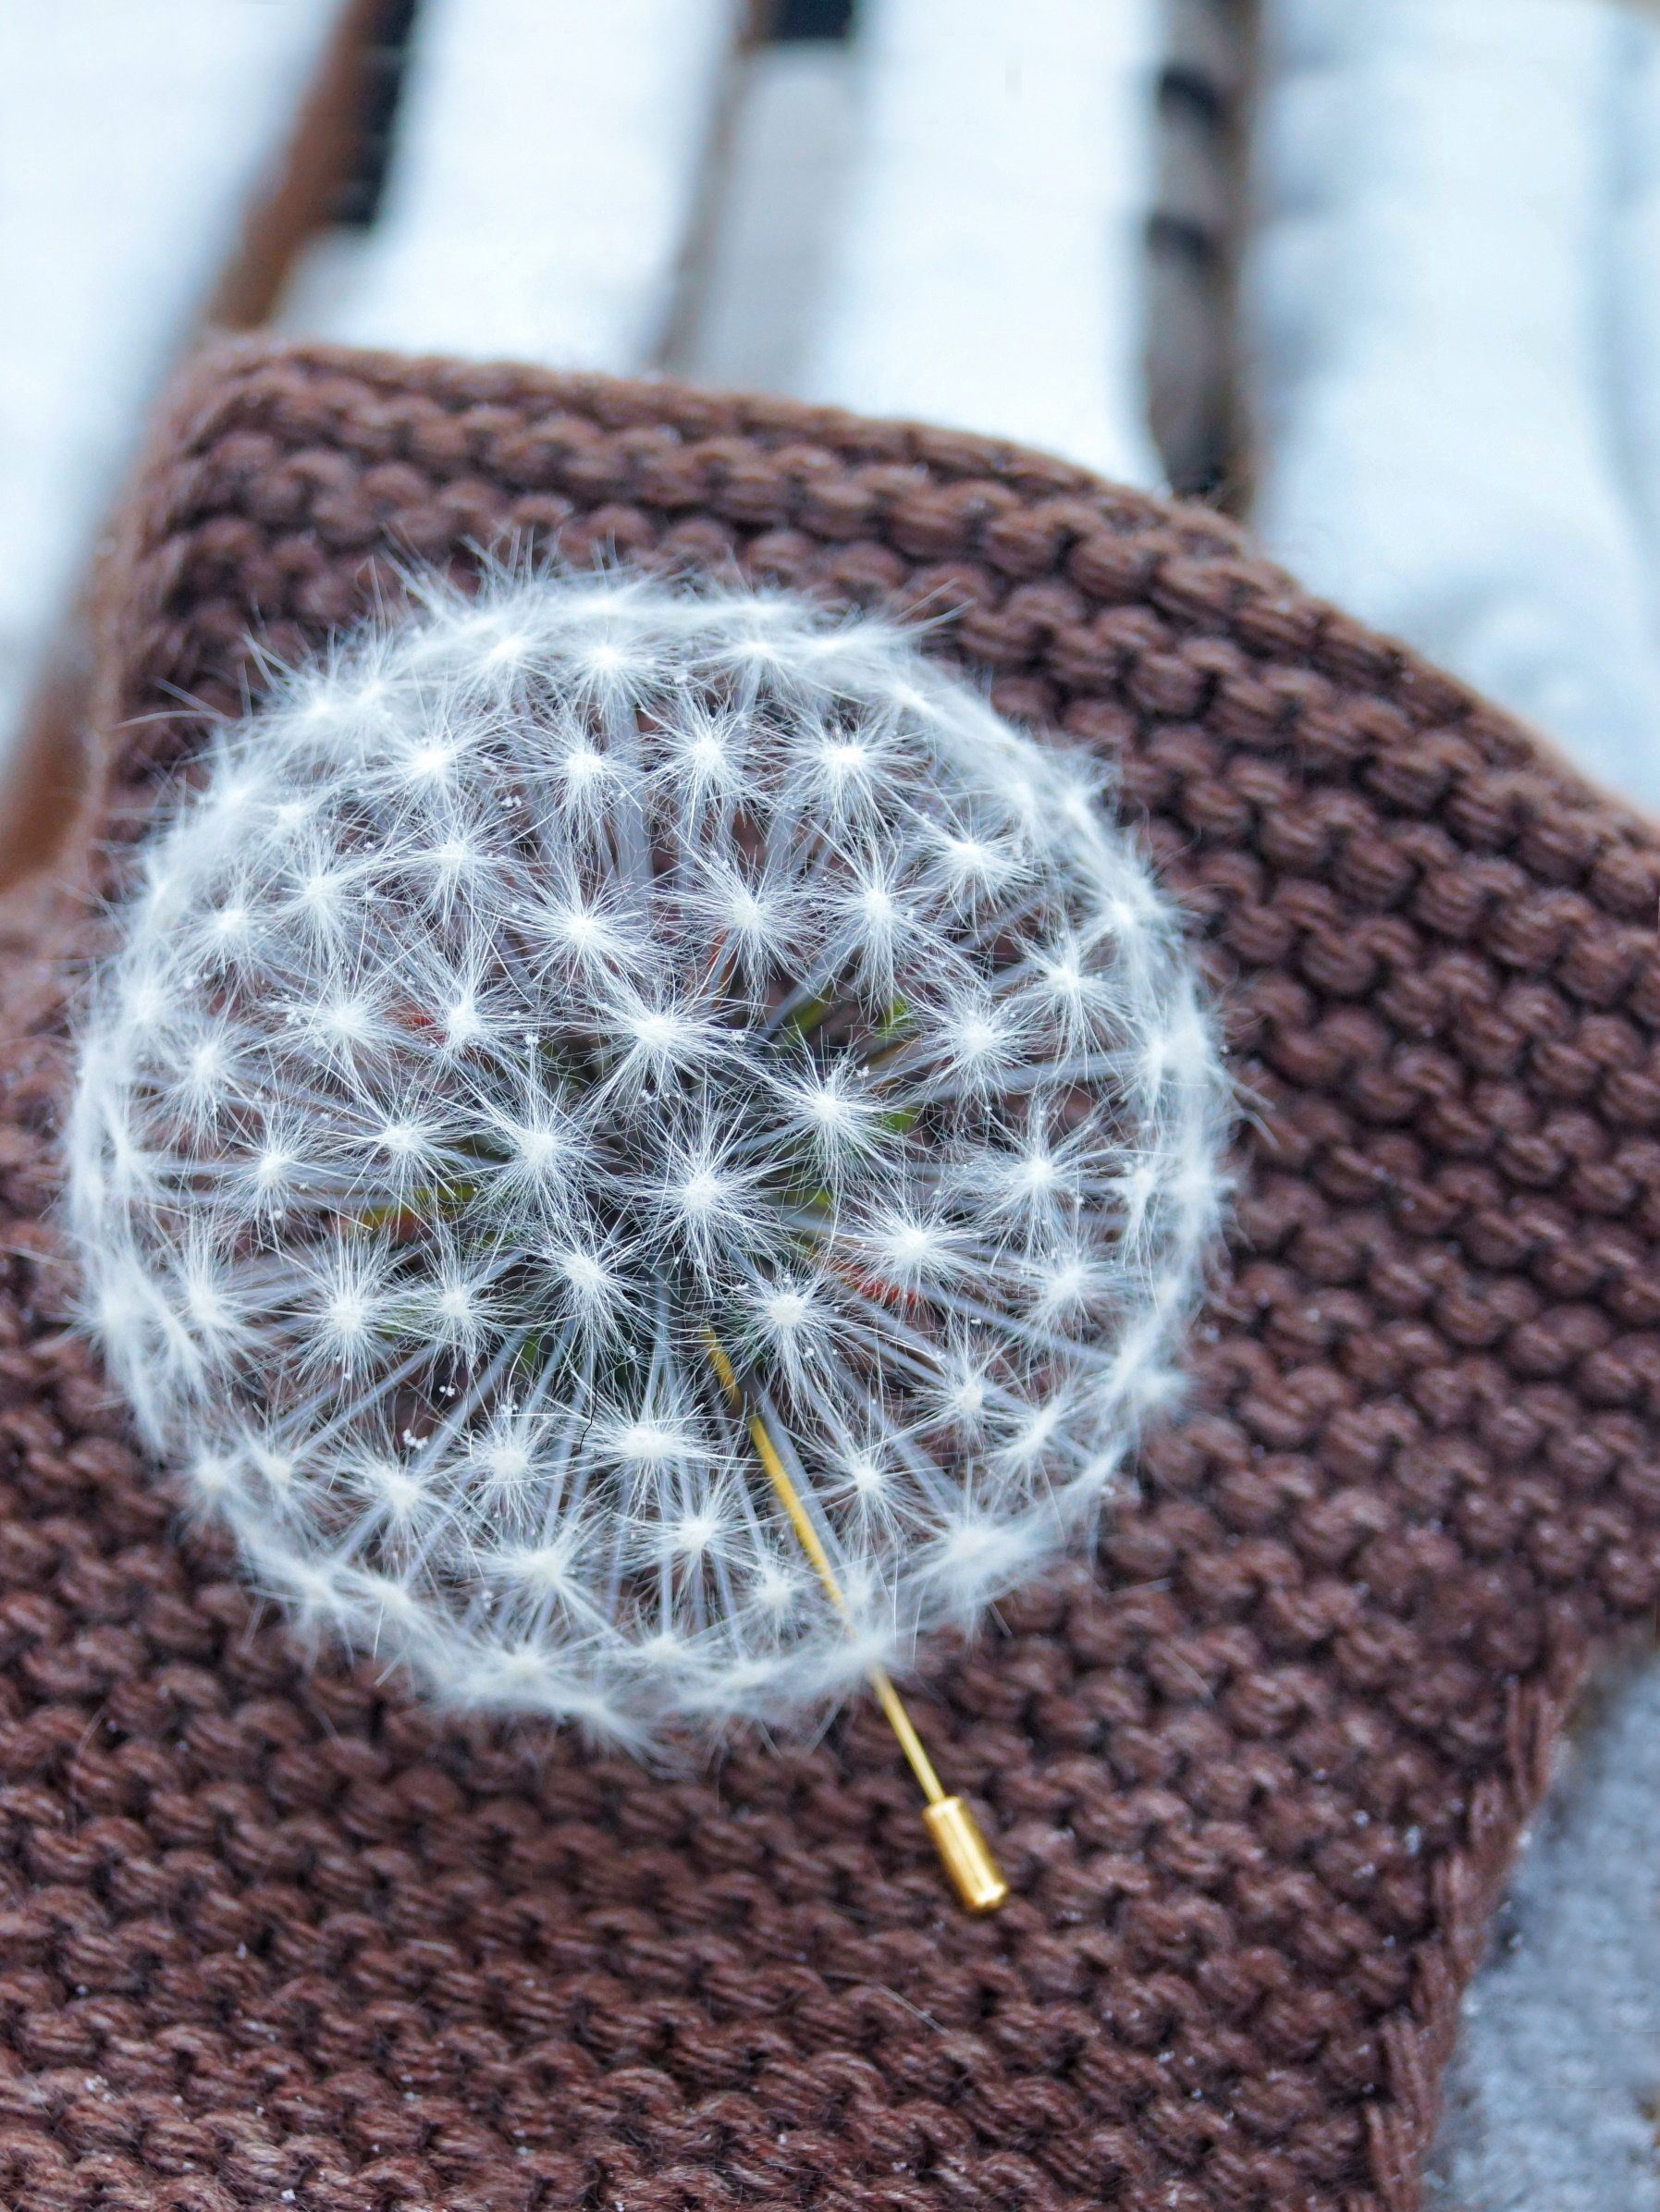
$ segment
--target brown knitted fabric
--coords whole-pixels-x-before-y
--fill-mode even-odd
[[[39,960],[14,967],[0,1120],[6,1285],[0,1307],[0,2199],[27,2212],[555,2208],[659,2212],[806,2205],[834,2211],[1406,2212],[1482,1922],[1589,1653],[1660,1591],[1660,1069],[1659,839],[1588,792],[1451,682],[1299,593],[1212,516],[1106,489],[1061,464],[983,441],[663,387],[243,346],[197,375],[136,503],[111,587],[99,834],[194,737],[178,694],[230,708],[257,675],[246,633],[293,654],[361,609],[387,549],[447,562],[507,532],[679,563],[716,561],[851,599],[945,615],[935,647],[993,677],[1002,707],[1101,748],[1210,947],[1254,1100],[1230,1273],[1195,1344],[1203,1410],[1157,1438],[1098,1564],[1012,1603],[967,1654],[939,1653],[916,1702],[947,1781],[979,1797],[1016,1895],[984,1924],[949,1903],[891,1740],[864,1706],[810,1752],[741,1749],[707,1775],[670,1783],[555,1732],[441,1726],[364,1664],[307,1671],[212,1540],[187,1538],[61,1319],[62,1285],[43,1228],[63,1072],[53,989]]]

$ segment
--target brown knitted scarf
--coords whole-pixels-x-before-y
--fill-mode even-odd
[[[25,2212],[547,2212],[814,2206],[828,2212],[1407,2212],[1482,1924],[1589,1655],[1660,1592],[1660,1067],[1659,842],[1453,683],[1299,592],[1212,515],[1110,489],[1055,461],[982,440],[662,386],[246,346],[212,358],[181,396],[111,563],[92,840],[127,822],[201,730],[180,695],[231,711],[260,677],[249,633],[289,656],[356,617],[400,559],[459,564],[504,536],[746,573],[936,619],[933,649],[990,678],[1004,710],[1100,748],[1209,950],[1251,1100],[1230,1269],[1194,1341],[1198,1410],[1157,1437],[1097,1563],[1011,1603],[967,1652],[936,1651],[915,1701],[947,1784],[978,1797],[1015,1896],[982,1923],[950,1902],[882,1722],[857,1706],[811,1751],[738,1748],[705,1774],[669,1782],[558,1732],[440,1724],[368,1664],[306,1666],[212,1539],[185,1535],[63,1315],[49,1205],[63,1078],[61,989],[43,950],[17,957],[7,989],[0,1117],[0,2200]]]

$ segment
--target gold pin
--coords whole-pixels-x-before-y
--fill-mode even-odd
[[[927,1800],[922,1817],[945,1871],[963,1906],[975,1915],[993,1911],[1008,1898],[1008,1885],[965,1800],[944,1791],[926,1750],[884,1667],[870,1668],[867,1678]],[[759,1461],[830,1600],[845,1621],[849,1609],[829,1556],[777,1447],[761,1406],[748,1404],[728,1356],[712,1332],[705,1331],[706,1346],[722,1389],[734,1409],[746,1413],[748,1432]]]

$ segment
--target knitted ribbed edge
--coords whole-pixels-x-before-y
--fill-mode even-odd
[[[880,1719],[856,1706],[815,1750],[736,1749],[711,1772],[667,1782],[559,1733],[437,1725],[367,1664],[305,1667],[212,1537],[184,1532],[62,1315],[49,1205],[62,1086],[60,987],[45,952],[12,958],[0,1053],[0,2196],[28,2211],[726,2206],[1409,2212],[1460,1992],[1568,1703],[1597,1644],[1660,1596],[1659,841],[1448,680],[1302,594],[1212,515],[1105,488],[1064,465],[980,439],[657,386],[243,343],[207,359],[179,395],[106,576],[99,792],[66,876],[89,878],[198,728],[178,695],[228,709],[259,677],[248,633],[293,655],[392,586],[387,552],[448,564],[506,535],[678,565],[710,563],[938,620],[932,647],[989,677],[1003,708],[1109,755],[1222,989],[1250,1117],[1230,1265],[1195,1338],[1199,1409],[1155,1438],[1098,1561],[1023,1596],[967,1652],[935,1651],[916,1703],[948,1783],[978,1796],[1016,1894],[1001,1916],[973,1923],[947,1901]],[[83,947],[90,926],[63,903],[11,927]]]

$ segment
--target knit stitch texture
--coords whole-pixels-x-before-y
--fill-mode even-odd
[[[1195,1407],[1154,1436],[1097,1559],[1008,1603],[972,1646],[932,1645],[914,1704],[948,1785],[978,1797],[1015,1895],[989,1923],[948,1901],[880,1717],[857,1704],[817,1748],[738,1747],[712,1770],[668,1783],[565,1732],[438,1721],[371,1663],[306,1665],[214,1537],[189,1532],[74,1333],[51,1208],[65,1083],[62,961],[92,941],[72,898],[15,907],[0,1054],[0,2198],[29,2212],[498,2212],[808,2206],[844,2212],[1410,2212],[1460,1992],[1566,1710],[1595,1652],[1660,1595],[1659,837],[1578,782],[1460,687],[1299,592],[1225,524],[992,442],[655,385],[242,345],[209,360],[180,395],[128,519],[107,581],[99,789],[64,876],[92,880],[202,730],[180,694],[229,713],[262,677],[250,633],[291,659],[395,586],[398,559],[454,568],[504,537],[746,574],[933,621],[931,650],[990,682],[1002,711],[1100,748],[1214,974],[1252,1112],[1228,1270],[1194,1337]]]

